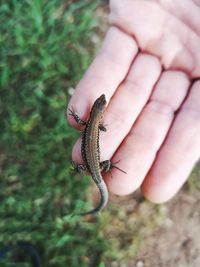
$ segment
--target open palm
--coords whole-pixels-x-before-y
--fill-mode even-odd
[[[100,135],[101,160],[113,158],[114,162],[120,159],[119,167],[127,172],[127,175],[113,169],[113,179],[108,174],[105,179],[110,191],[120,195],[128,194],[141,187],[144,196],[154,202],[160,203],[168,200],[178,191],[187,178],[200,155],[200,80],[200,20],[200,0],[182,0],[178,1],[166,0],[149,1],[143,0],[110,0],[111,11],[109,19],[110,25],[104,41],[103,46],[77,87],[68,106],[73,106],[82,119],[86,119],[94,100],[104,93],[109,103],[104,118],[104,123],[109,131]],[[73,149],[73,159],[77,162],[81,162],[80,139]],[[73,118],[69,117],[70,123],[76,128]]]

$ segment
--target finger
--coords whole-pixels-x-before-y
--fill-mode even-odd
[[[69,107],[73,106],[74,109],[81,117],[84,121],[87,117],[92,105],[97,98],[103,93],[106,95],[108,101],[127,74],[128,71],[133,60],[137,53],[137,47],[136,43],[132,37],[125,33],[115,27],[111,27],[108,31],[106,36],[102,47],[99,53],[90,66],[85,74],[83,78],[79,83],[69,103]],[[68,116],[69,123],[75,127],[79,128],[71,116]]]
[[[100,139],[100,145],[102,153],[102,160],[110,159],[127,134],[129,133],[133,124],[143,108],[147,102],[158,79],[160,75],[161,70],[161,66],[158,60],[153,56],[146,54],[141,53],[136,57],[132,66],[124,82],[120,85],[110,102],[104,116],[104,122],[107,126],[107,132],[103,134],[102,139]]]
[[[119,195],[123,195],[131,193],[141,185],[155,158],[158,151],[166,136],[174,117],[174,112],[178,109],[184,98],[187,92],[189,82],[187,78],[182,72],[169,71],[162,74],[149,101],[141,113],[136,122],[133,126],[130,132],[125,139],[117,152],[114,156],[114,161],[120,159],[120,168],[127,172],[127,174],[122,174],[114,170],[115,179],[110,179],[106,176],[108,185],[111,191]]]
[[[147,198],[154,202],[160,203],[169,200],[180,188],[186,180],[193,167],[199,158],[200,154],[200,81],[194,83],[186,100],[175,120],[166,141],[158,155],[156,161],[144,182],[142,186],[142,190],[146,198]]]
[[[119,145],[128,133],[137,117],[148,100],[153,88],[159,77],[161,71],[161,67],[159,61],[154,57],[150,55],[144,54],[139,54],[135,59],[127,76],[124,82],[121,84],[112,98],[105,113],[103,122],[107,127],[107,132],[100,133],[100,144],[101,160],[110,159],[113,155]],[[74,148],[72,155],[74,160],[80,162],[80,141],[78,141]]]

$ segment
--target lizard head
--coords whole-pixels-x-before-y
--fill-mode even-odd
[[[102,94],[99,98],[98,97],[94,103],[94,107],[100,111],[103,112],[107,103],[106,101],[105,94]]]
[[[106,107],[107,101],[106,103],[105,95],[103,94],[98,98],[97,98],[92,107],[90,114],[90,118],[94,118],[96,121],[96,119],[100,120],[102,118],[104,111]]]

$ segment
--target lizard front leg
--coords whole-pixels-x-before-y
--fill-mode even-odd
[[[70,111],[69,115],[72,116],[77,123],[77,124],[82,125],[86,126],[84,125],[86,125],[86,121],[82,120],[79,116],[73,109],[73,108],[72,106],[70,110],[68,107],[69,112]]]

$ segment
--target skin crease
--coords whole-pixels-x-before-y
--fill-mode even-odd
[[[78,85],[69,103],[83,119],[87,119],[91,107],[95,100],[104,92],[108,104],[103,121],[107,128],[107,133],[100,133],[101,161],[112,158],[113,162],[120,160],[118,166],[128,173],[124,174],[114,169],[112,179],[109,174],[104,176],[109,190],[117,195],[127,195],[140,187],[145,197],[155,203],[162,203],[173,197],[187,179],[192,169],[200,156],[200,29],[200,1],[184,0],[179,1],[167,0],[111,0],[109,20],[110,24],[101,49]],[[80,138],[75,145],[72,154],[73,160],[78,163],[82,162],[80,150]],[[68,120],[72,126],[79,128],[69,115]]]

